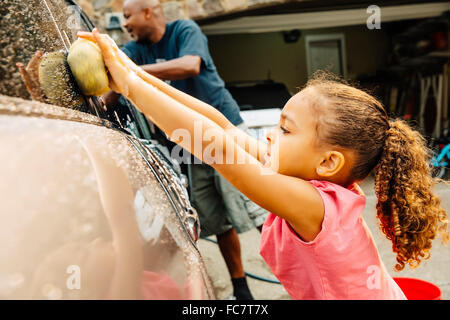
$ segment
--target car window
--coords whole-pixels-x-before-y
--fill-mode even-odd
[[[75,299],[112,299],[110,288],[118,283],[114,280],[120,267],[129,270],[122,279],[125,286],[138,280],[143,299],[206,299],[211,297],[211,288],[199,252],[192,244],[162,186],[141,155],[125,135],[117,131],[95,124],[98,119],[87,114],[84,119],[62,120],[61,108],[46,105],[48,115],[40,103],[0,96],[0,175],[2,179],[0,186],[0,260],[0,298]],[[114,211],[118,207],[108,208],[128,192],[124,185],[130,185],[130,201],[131,215],[122,215],[127,209]],[[143,266],[137,269],[129,255],[135,243],[129,241],[133,234],[139,234],[139,251]],[[115,196],[105,198],[102,184],[114,191],[120,190]],[[45,117],[32,117],[37,104]],[[123,180],[112,179],[114,172],[123,172]],[[105,168],[109,181],[105,182],[99,172]],[[110,215],[111,209],[119,215],[117,219]],[[122,234],[123,230],[131,230],[126,238]],[[93,153],[99,156],[94,160]]]
[[[32,100],[16,64],[22,63],[25,67],[39,49],[44,55],[58,52],[67,53],[72,43],[77,39],[77,31],[90,31],[95,27],[90,19],[74,1],[66,0],[1,0],[0,6],[0,94]],[[50,103],[63,107],[72,108],[101,117],[119,125],[116,115],[112,111],[105,109],[100,99],[96,97],[83,97],[78,89],[72,90],[76,84],[72,76],[59,68],[57,72],[50,73],[55,77],[64,78],[71,78],[71,81],[66,81],[67,86],[55,86],[56,95],[64,98],[52,99]],[[49,62],[53,63],[56,59],[52,58]],[[137,121],[131,115],[133,122]],[[141,123],[134,124],[139,127]]]
[[[90,31],[88,19],[80,13],[79,8],[70,1],[56,0],[32,0],[26,1],[2,0],[0,4],[0,46],[2,50],[0,57],[0,94],[24,98],[30,98],[16,65],[19,61],[26,64],[37,50],[48,52],[63,50],[76,40],[76,33],[80,30]]]

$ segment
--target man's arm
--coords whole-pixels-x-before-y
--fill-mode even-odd
[[[168,61],[152,64],[141,65],[141,68],[148,73],[160,79],[165,80],[180,80],[196,76],[200,73],[201,65],[201,60],[200,56],[194,55],[186,55],[179,58],[173,59]]]
[[[182,57],[159,63],[143,65],[142,64],[141,68],[148,73],[160,79],[165,80],[179,80],[188,78],[196,76],[200,73],[201,63],[201,57],[194,55],[187,55]],[[113,106],[117,104],[120,95],[111,90],[105,94],[103,96],[106,106]]]

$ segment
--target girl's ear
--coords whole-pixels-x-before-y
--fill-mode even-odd
[[[331,177],[337,175],[343,167],[345,163],[345,159],[344,155],[340,152],[336,151],[331,151],[327,152],[319,165],[316,169],[317,174],[322,177]]]

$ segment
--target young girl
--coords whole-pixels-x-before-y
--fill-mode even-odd
[[[365,197],[357,184],[375,170],[375,190],[378,198],[377,213],[383,233],[393,242],[393,250],[397,255],[396,270],[402,270],[406,264],[417,266],[423,257],[428,259],[432,241],[438,233],[443,233],[448,241],[446,214],[431,191],[433,184],[428,163],[429,155],[423,137],[402,121],[390,122],[384,109],[378,101],[361,90],[321,77],[310,80],[305,88],[291,98],[283,108],[279,126],[268,135],[266,145],[238,130],[216,109],[173,88],[142,70],[123,54],[109,37],[94,30],[93,34],[80,32],[79,36],[95,41],[100,47],[111,78],[111,88],[127,97],[174,141],[205,162],[204,152],[214,150],[214,159],[227,159],[208,163],[253,201],[271,212],[263,227],[260,253],[292,298],[297,299],[405,299],[405,295],[390,276],[381,260],[369,230],[361,215],[365,204]],[[180,129],[187,131],[193,139],[180,139]]]

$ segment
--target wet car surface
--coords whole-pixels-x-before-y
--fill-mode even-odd
[[[108,169],[107,178],[117,170],[124,173],[123,180],[106,181],[113,191],[118,190],[116,197],[121,197],[127,190],[121,192],[124,184],[129,185],[132,197],[132,213],[129,217],[140,236],[139,246],[142,253],[142,287],[147,282],[147,293],[143,298],[168,299],[210,299],[215,297],[196,243],[199,230],[197,215],[190,206],[186,192],[177,174],[160,155],[131,136],[106,124],[96,117],[77,111],[0,95],[0,150],[2,161],[0,168],[2,201],[0,201],[0,235],[1,239],[0,296],[4,298],[36,298],[40,299],[93,298],[97,299],[108,298],[106,288],[112,283],[120,254],[116,247],[120,235],[115,234],[116,227],[108,211],[108,203],[100,189],[102,182],[98,167]],[[79,288],[71,288],[68,284],[71,276],[79,276],[79,282]],[[100,160],[96,165],[90,154],[93,150],[100,155]],[[97,257],[110,252],[115,258],[103,260]],[[131,280],[136,275],[125,273],[125,281]],[[90,254],[96,256],[92,262],[89,258]],[[80,272],[68,272],[72,269]]]
[[[147,136],[138,133],[149,132],[143,126],[145,122],[136,109],[131,110],[130,126],[123,126],[114,114],[105,108],[101,100],[95,97],[85,97],[85,107],[75,110],[62,103],[57,105],[31,101],[15,63],[26,63],[38,49],[47,52],[63,50],[74,41],[78,30],[92,30],[93,26],[89,19],[73,1],[57,0],[40,0],[22,1],[4,0],[0,5],[1,16],[0,93],[0,222],[0,299],[215,299],[214,291],[197,246],[200,227],[197,214],[190,204],[186,188],[185,178],[159,145]]]

